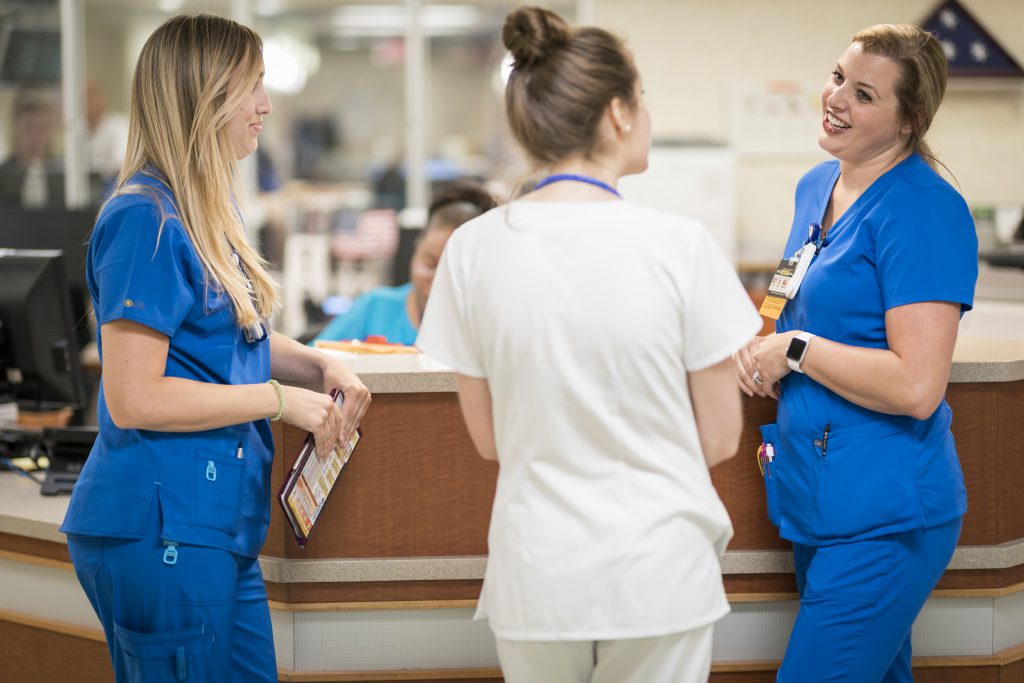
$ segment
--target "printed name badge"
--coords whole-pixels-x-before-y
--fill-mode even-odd
[[[759,311],[760,315],[774,320],[778,320],[787,302],[795,296],[798,290],[815,251],[815,244],[807,243],[798,252],[791,257],[781,261],[769,284],[768,291]]]
[[[759,311],[760,315],[773,320],[778,320],[788,300],[787,295],[789,284],[796,268],[796,262],[792,259],[783,259],[779,265],[769,284],[768,291]]]

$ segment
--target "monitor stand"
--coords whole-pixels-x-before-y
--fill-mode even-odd
[[[65,493],[71,494],[84,462],[68,460],[59,456],[51,456],[49,460],[49,466],[40,490],[41,494],[49,496]]]
[[[65,427],[61,428],[44,428],[43,438],[49,453],[49,464],[41,490],[42,495],[54,495],[71,492],[85,463],[97,434],[96,427]]]

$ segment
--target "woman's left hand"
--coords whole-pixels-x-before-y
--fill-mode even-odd
[[[798,330],[768,335],[763,338],[755,354],[756,363],[763,383],[762,387],[769,396],[778,399],[781,392],[781,379],[791,372],[786,358],[786,354],[791,340],[799,332]]]
[[[324,365],[323,373],[324,391],[329,392],[336,387],[344,394],[344,401],[341,412],[342,420],[339,442],[341,446],[348,444],[360,422],[370,405],[372,398],[368,389],[351,370],[346,367],[343,362],[337,359],[332,359]]]

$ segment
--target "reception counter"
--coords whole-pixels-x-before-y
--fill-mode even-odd
[[[375,395],[363,424],[363,439],[304,550],[296,544],[276,503],[261,560],[271,604],[281,681],[501,680],[494,645],[486,623],[471,620],[486,561],[486,535],[498,466],[476,456],[461,419],[452,372],[420,356],[356,357],[351,364]],[[915,672],[918,681],[1024,681],[1024,495],[1024,358],[1024,342],[963,339],[958,345],[947,395],[968,490],[969,509],[956,555],[914,628]],[[0,672],[3,681],[56,680],[112,680],[100,631],[68,563],[64,537],[57,532],[67,498],[42,498],[33,482],[6,472],[0,476]],[[772,681],[798,606],[788,547],[765,517],[763,490],[754,458],[758,425],[774,420],[774,401],[744,399],[744,429],[738,456],[713,470],[713,480],[732,517],[736,534],[723,561],[723,575],[733,610],[717,627],[712,680],[721,683]],[[276,428],[275,491],[304,436],[291,427]]]

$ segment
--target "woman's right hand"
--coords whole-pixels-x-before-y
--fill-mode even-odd
[[[733,354],[739,388],[748,396],[767,397],[767,392],[763,382],[758,383],[755,379],[760,379],[756,358],[756,354],[763,338],[759,337],[754,337],[743,347]]]
[[[285,409],[281,420],[313,434],[318,457],[324,460],[338,443],[343,423],[341,411],[330,395],[297,387],[282,385],[285,398]]]

